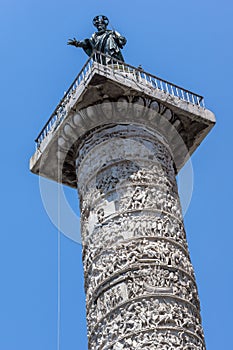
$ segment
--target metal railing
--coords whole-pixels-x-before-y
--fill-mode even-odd
[[[179,98],[180,99],[198,106],[204,109],[204,99],[203,97],[188,90],[180,87],[165,80],[144,71],[142,68],[138,67],[138,68],[117,60],[107,55],[96,51],[90,57],[67,91],[64,96],[35,140],[37,148],[39,148],[42,142],[51,132],[55,130],[62,121],[67,116],[67,105],[79,86],[87,80],[95,67],[104,69],[109,67],[114,72],[123,74],[124,77],[134,81],[135,82],[151,88],[160,90],[168,94]]]

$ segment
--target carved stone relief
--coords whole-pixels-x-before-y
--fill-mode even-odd
[[[84,254],[92,255],[99,254],[101,250],[125,240],[132,238],[143,237],[153,237],[162,238],[173,241],[178,244],[187,249],[186,236],[183,224],[180,220],[174,218],[165,213],[156,213],[146,212],[144,209],[143,213],[132,213],[115,216],[113,220],[102,225],[98,225],[91,231],[88,224],[84,222],[82,229],[85,237]],[[110,230],[115,233],[113,235],[109,235]]]
[[[130,334],[140,333],[144,330],[149,330],[153,329],[158,330],[165,328],[183,332],[191,333],[199,339],[203,341],[203,334],[200,322],[200,317],[192,307],[176,301],[172,301],[167,298],[145,298],[127,304],[122,307],[120,307],[100,320],[97,324],[93,324],[93,329],[90,329],[89,335],[90,343],[95,344],[97,338],[103,348],[106,344],[108,349],[112,343],[119,341],[119,338],[127,337]]]
[[[77,152],[77,169],[78,187],[80,198],[83,251],[89,344],[89,349],[98,350],[145,349],[156,350],[185,349],[204,350],[205,348],[200,316],[200,308],[194,273],[189,255],[175,176],[175,171],[171,152],[164,137],[139,126],[131,125],[109,125],[95,130],[86,137]]]

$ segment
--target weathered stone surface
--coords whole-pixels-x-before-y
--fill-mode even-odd
[[[174,162],[167,139],[145,127],[127,124],[101,127],[90,133],[80,143],[77,149],[76,164],[81,211],[83,250],[89,346],[89,350],[110,349],[114,350],[121,349],[189,349],[205,350],[203,333],[201,325],[199,301],[193,268],[189,256],[175,176]]]

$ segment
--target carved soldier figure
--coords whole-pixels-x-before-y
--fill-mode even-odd
[[[97,51],[106,55],[110,56],[110,58],[106,58],[104,62],[97,55],[97,60],[103,63],[107,64],[111,62],[111,58],[120,61],[124,61],[123,57],[121,53],[121,50],[126,43],[126,38],[122,36],[114,30],[108,30],[107,27],[109,23],[109,19],[105,16],[99,15],[93,18],[93,25],[97,28],[97,32],[92,35],[90,39],[85,39],[82,41],[77,41],[76,38],[69,39],[67,44],[82,48],[88,56],[91,56],[94,51]]]

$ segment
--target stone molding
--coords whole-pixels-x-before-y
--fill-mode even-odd
[[[77,147],[80,147],[87,134],[105,125],[134,124],[144,126],[149,130],[161,135],[161,138],[165,138],[171,150],[177,172],[179,171],[204,137],[214,125],[212,114],[206,110],[201,111],[202,117],[178,108],[173,109],[171,105],[168,105],[153,97],[148,95],[144,95],[132,90],[123,91],[119,89],[118,93],[112,95],[111,99],[107,94],[101,95],[91,104],[90,100],[91,94],[88,98],[89,102],[89,106],[84,106],[77,101],[69,111],[66,118],[57,125],[52,132],[41,145],[32,158],[30,167],[33,172],[73,187],[77,187],[77,178],[75,170],[74,158]],[[88,89],[94,89],[92,94],[99,94],[98,87],[89,86]],[[56,153],[56,158],[50,157]]]

